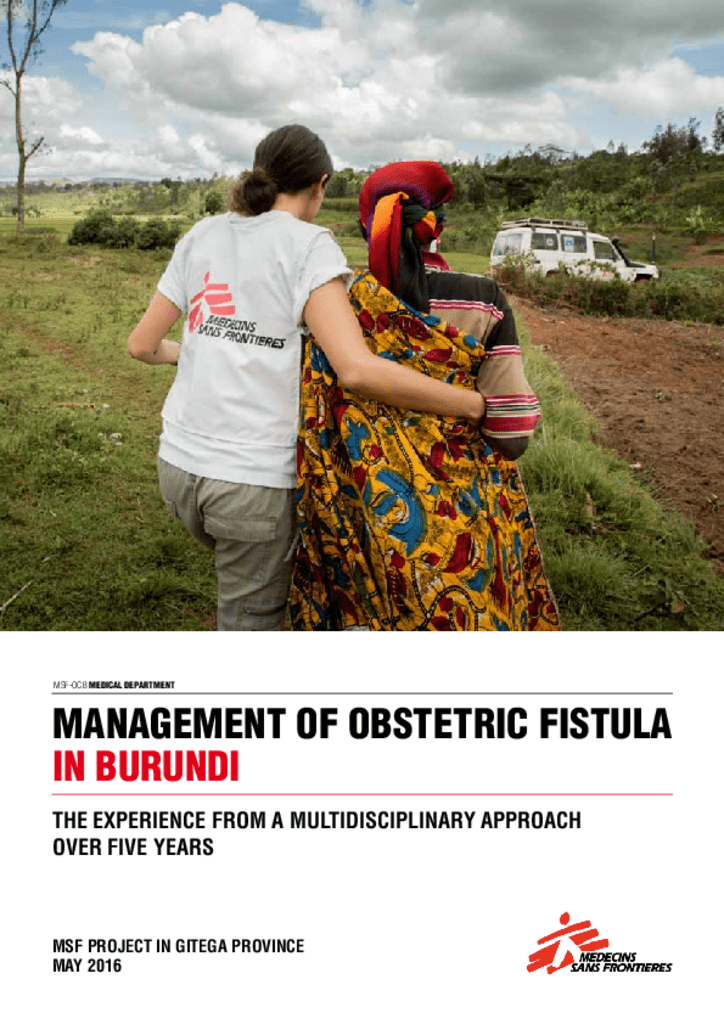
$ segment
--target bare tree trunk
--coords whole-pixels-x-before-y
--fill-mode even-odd
[[[19,160],[17,184],[17,232],[20,236],[24,231],[25,208],[25,175],[27,163],[40,148],[44,141],[42,137],[29,146],[23,131],[22,118],[22,79],[28,68],[40,53],[39,40],[49,26],[56,8],[63,5],[67,0],[0,0],[0,5],[5,12],[5,27],[12,69],[15,76],[15,90],[5,78],[1,81],[15,97],[15,120],[16,138]],[[17,14],[26,14],[21,20],[27,26],[24,32],[25,37],[20,48],[16,44],[14,25]]]
[[[24,230],[25,180],[25,172],[27,160],[25,148],[25,140],[22,129],[21,110],[21,77],[16,74],[15,104],[16,136],[19,159],[17,185],[17,235],[21,236]]]

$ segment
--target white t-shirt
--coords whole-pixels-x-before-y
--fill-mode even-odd
[[[271,211],[254,217],[226,214],[201,220],[180,240],[157,289],[187,315],[177,374],[163,408],[163,427],[158,454],[166,461],[197,476],[287,489],[296,485],[296,442],[299,414],[302,314],[311,291],[341,275],[349,288],[353,276],[332,233],[283,211]]]

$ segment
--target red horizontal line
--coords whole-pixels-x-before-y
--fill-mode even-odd
[[[82,796],[86,797],[109,796],[182,797],[195,796],[245,797],[650,797],[673,796],[673,792],[663,793],[500,793],[466,792],[431,792],[427,793],[417,792],[398,793],[384,792],[238,792],[234,793],[205,791],[199,792],[180,792],[154,793],[134,791],[132,792],[101,792],[97,793],[83,792],[51,793],[52,797]]]

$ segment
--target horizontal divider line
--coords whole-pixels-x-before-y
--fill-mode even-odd
[[[576,793],[554,792],[545,793],[527,792],[494,793],[476,792],[408,792],[404,793],[374,792],[259,792],[218,793],[205,791],[190,793],[186,792],[155,793],[129,792],[117,793],[113,792],[99,793],[51,793],[52,797],[232,797],[375,797],[379,798],[388,797],[649,797],[674,796],[673,792],[629,793]]]

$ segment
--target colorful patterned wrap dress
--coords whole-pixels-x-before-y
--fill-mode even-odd
[[[468,422],[397,409],[346,391],[311,336],[306,337],[303,353],[297,503],[300,533],[290,598],[290,611],[293,630],[342,630],[354,627],[375,630],[558,630],[558,612],[543,569],[535,528],[516,463],[494,453]],[[486,349],[481,342],[432,315],[419,313],[392,295],[369,272],[357,276],[349,296],[372,351],[450,383],[473,387]]]

